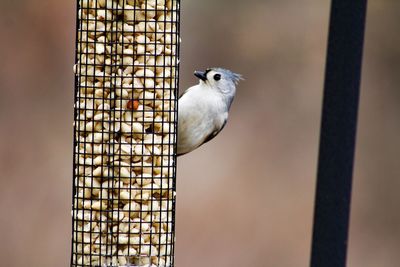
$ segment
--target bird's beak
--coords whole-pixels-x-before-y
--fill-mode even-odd
[[[207,80],[207,76],[205,75],[208,73],[201,71],[195,71],[194,74],[195,76],[203,81],[206,81]]]

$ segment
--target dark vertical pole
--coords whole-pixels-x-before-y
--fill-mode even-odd
[[[367,0],[333,0],[331,9],[327,58],[320,141],[318,172],[315,206],[311,262],[311,267],[345,267],[347,249],[352,180],[358,105],[364,32]]]

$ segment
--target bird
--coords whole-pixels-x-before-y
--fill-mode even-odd
[[[227,122],[230,108],[234,99],[236,91],[236,87],[243,76],[226,69],[220,68],[209,68],[204,71],[195,71],[194,74],[199,80],[199,84],[193,86],[184,91],[184,92],[178,100],[178,127],[177,150],[177,155],[180,156],[188,153],[192,151],[211,140],[223,129]]]

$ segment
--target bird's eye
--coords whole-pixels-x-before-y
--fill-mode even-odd
[[[219,74],[215,74],[214,76],[214,80],[217,81],[219,81],[221,79],[221,75]]]

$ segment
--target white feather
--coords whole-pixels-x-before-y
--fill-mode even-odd
[[[216,135],[224,126],[228,118],[228,111],[236,91],[236,81],[224,73],[224,69],[214,69],[208,71],[206,74],[208,78],[206,81],[200,81],[200,83],[186,90],[179,100],[178,121],[178,156],[190,152],[203,144],[207,139]],[[221,80],[216,81],[212,78],[215,73],[221,73]]]

